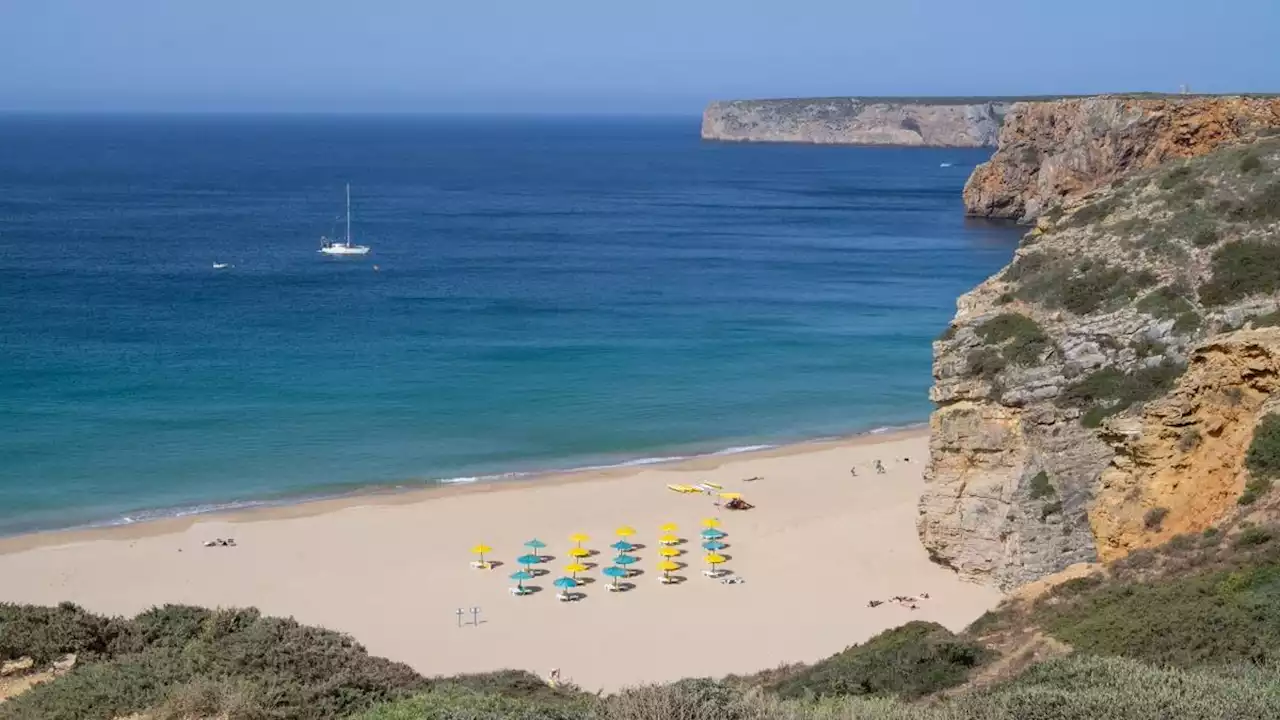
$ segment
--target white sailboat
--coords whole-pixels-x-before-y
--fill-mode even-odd
[[[351,241],[350,185],[346,184],[346,232],[345,239],[340,241],[323,236],[321,238],[321,247],[319,252],[327,255],[344,256],[360,256],[368,254],[370,250],[369,246],[359,245],[353,245]]]

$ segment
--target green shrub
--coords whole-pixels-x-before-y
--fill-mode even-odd
[[[1056,497],[1056,492],[1046,471],[1041,470],[1029,481],[1029,498],[1035,500],[1050,497]]]
[[[1241,159],[1239,165],[1239,169],[1241,173],[1250,174],[1258,171],[1262,168],[1262,164],[1258,156],[1253,153],[1246,153]]]
[[[1055,500],[1056,501],[1049,502],[1043,505],[1040,512],[1040,520],[1045,523],[1048,519],[1048,518],[1056,514],[1061,514],[1063,506],[1061,501]]]
[[[1006,363],[1018,366],[1029,366],[1038,362],[1051,345],[1049,338],[1035,321],[1023,315],[1015,313],[1003,313],[984,322],[976,328],[976,332],[985,343],[992,344],[1006,343],[1001,354]]]
[[[1199,297],[1205,305],[1223,305],[1256,294],[1271,294],[1280,291],[1280,244],[1259,240],[1239,240],[1225,244],[1216,250],[1211,261],[1212,278],[1199,289]]]
[[[806,669],[770,688],[783,698],[796,698],[853,695],[896,695],[907,699],[920,697],[963,683],[971,670],[986,661],[991,654],[986,648],[958,637],[936,623],[916,621],[881,633],[863,644],[851,647]]]
[[[164,706],[174,708],[211,703],[249,708],[261,701],[271,714],[250,716],[284,719],[337,718],[427,687],[429,682],[405,665],[371,656],[348,636],[283,619],[262,617],[256,610],[209,610],[179,606],[168,606],[144,613],[133,621],[114,621],[125,627],[110,647],[125,651],[85,665],[53,682],[42,684],[5,703],[2,718],[54,720],[108,720]],[[235,692],[221,695],[231,687]]]
[[[1189,292],[1185,287],[1172,285],[1165,285],[1147,294],[1137,301],[1135,308],[1141,312],[1163,319],[1175,318],[1186,312],[1196,312],[1193,304],[1185,297]]]
[[[1159,178],[1158,184],[1161,189],[1169,190],[1174,188],[1191,177],[1191,168],[1184,164],[1174,168]]]
[[[969,351],[966,357],[966,364],[969,374],[979,377],[989,382],[994,382],[995,377],[1008,365],[1000,351],[987,347],[980,347]]]
[[[1280,326],[1280,310],[1255,316],[1249,319],[1252,325],[1256,328]]]
[[[1169,510],[1163,507],[1154,507],[1147,510],[1143,517],[1144,527],[1150,531],[1158,531],[1161,527],[1164,520],[1167,517]]]
[[[1043,602],[1035,605],[1033,621],[1081,653],[1124,656],[1164,665],[1187,667],[1211,663],[1262,662],[1280,660],[1280,623],[1273,622],[1280,612],[1280,567],[1269,556],[1240,564],[1233,569],[1209,570],[1168,576],[1140,577],[1130,580],[1111,580],[1068,597],[1058,597],[1054,603]]]
[[[1238,535],[1233,544],[1237,548],[1261,545],[1268,543],[1273,539],[1273,533],[1268,529],[1256,526],[1252,526],[1245,529]]]
[[[1280,414],[1269,413],[1258,423],[1246,456],[1246,466],[1254,478],[1270,479],[1280,476]]]
[[[1206,227],[1198,230],[1191,237],[1192,243],[1197,247],[1203,248],[1215,244],[1219,238],[1219,234],[1217,230],[1213,228]]]
[[[1183,430],[1179,437],[1178,444],[1179,451],[1185,453],[1189,453],[1199,446],[1202,441],[1202,435],[1197,428],[1191,427]]]
[[[1068,219],[1068,227],[1080,227],[1102,222],[1112,214],[1118,207],[1118,201],[1113,198],[1105,198],[1090,203],[1076,209]]]
[[[1087,427],[1095,427],[1105,418],[1164,394],[1172,388],[1185,369],[1185,365],[1167,361],[1153,367],[1143,367],[1128,374],[1113,366],[1096,371],[1064,389],[1055,401],[1060,406],[1087,409],[1082,420]]]
[[[354,716],[355,720],[585,720],[593,703],[587,697],[579,698],[570,703],[545,704],[525,699],[478,691],[455,685],[444,685],[428,692],[405,699],[383,704]]]
[[[113,653],[113,648],[131,631],[126,623],[92,614],[71,603],[64,603],[53,607],[0,603],[0,662],[23,657],[32,657],[37,665],[45,665],[69,653],[74,653],[87,660]]]

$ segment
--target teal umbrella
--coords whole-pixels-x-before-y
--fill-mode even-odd
[[[510,575],[510,578],[518,581],[518,590],[524,592],[523,583],[526,580],[530,580],[534,578],[532,574],[524,570],[520,570]]]
[[[726,533],[714,528],[708,528],[700,532],[702,537],[713,540],[725,537]]]
[[[620,554],[613,559],[614,564],[625,567],[631,564],[638,562],[639,558],[635,556],[624,554]]]
[[[541,556],[533,554],[526,554],[517,558],[517,562],[526,566],[526,570],[532,565],[543,562]]]
[[[564,589],[575,588],[577,587],[577,583],[573,578],[567,577],[560,577],[553,582],[554,586]]]
[[[614,587],[618,587],[618,579],[628,575],[628,571],[622,567],[614,566],[610,566],[603,569],[601,573],[606,576],[614,578]]]
[[[635,549],[635,545],[624,540],[620,540],[610,545],[611,548],[624,553]]]
[[[536,538],[535,538],[524,543],[524,546],[531,549],[536,550],[542,549],[546,547],[546,544]]]
[[[702,544],[703,548],[710,552],[715,552],[729,547],[724,543],[717,540],[711,540]]]

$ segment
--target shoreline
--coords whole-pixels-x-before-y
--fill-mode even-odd
[[[544,676],[549,668],[563,668],[565,678],[593,691],[689,677],[752,673],[783,663],[813,662],[910,620],[929,621],[958,631],[999,602],[1001,592],[967,582],[930,561],[917,535],[916,521],[929,443],[926,429],[919,428],[680,461],[358,497],[112,528],[24,537],[7,541],[0,557],[0,601],[46,605],[70,602],[105,616],[129,616],[166,604],[245,608],[348,634],[374,654],[408,664],[426,677],[519,668]],[[586,533],[587,568],[576,602],[559,602],[553,583],[573,554],[576,533]],[[708,579],[700,534],[708,517],[715,517],[724,533],[723,569],[743,580],[737,585]],[[603,571],[624,524],[638,558],[620,592],[607,591],[613,582]],[[743,495],[755,508],[735,512],[713,504],[711,495],[671,492],[669,486],[713,483]],[[543,549],[525,598],[511,593],[530,538],[540,538]],[[662,583],[660,541],[670,522],[676,527],[674,584]],[[586,627],[618,628],[618,643],[592,642],[580,633]],[[472,567],[476,544],[486,545],[493,572]],[[482,608],[481,625],[459,623],[458,608]],[[206,546],[213,538],[235,538],[235,546]],[[870,604],[895,597],[920,598],[910,603]]]
[[[75,526],[40,529],[0,535],[0,555],[41,547],[107,539],[134,539],[184,531],[201,522],[216,521],[242,523],[311,516],[355,506],[409,504],[451,495],[504,490],[536,484],[546,486],[588,481],[649,469],[682,470],[686,464],[699,464],[688,469],[706,470],[705,462],[750,456],[763,457],[783,456],[833,444],[886,441],[928,434],[928,420],[904,426],[878,427],[864,432],[780,443],[729,447],[712,451],[685,455],[642,457],[611,464],[533,471],[515,471],[465,478],[449,478],[359,487],[343,493],[306,493],[270,500],[244,500],[212,504],[205,510],[200,505],[137,511],[138,515],[155,514],[140,520],[130,520],[128,514],[118,520]]]

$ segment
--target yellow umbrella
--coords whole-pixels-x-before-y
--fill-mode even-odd
[[[742,494],[735,492],[723,492],[718,495],[722,498],[727,499],[742,499]]]
[[[584,558],[590,556],[590,551],[584,548],[578,547],[579,548],[574,548],[568,551],[568,555],[575,558]]]
[[[672,533],[676,531],[679,527],[674,523],[666,523],[659,528],[661,532],[668,533]]]
[[[664,582],[670,582],[670,577],[669,573],[679,569],[680,565],[677,563],[667,560],[668,561],[663,561],[658,564],[658,568],[664,572]]]
[[[578,582],[576,574],[580,572],[585,572],[589,569],[580,563],[573,563],[568,565],[564,566],[564,570],[570,573],[574,581]]]
[[[675,544],[679,542],[680,538],[673,534],[668,533],[664,535],[659,538],[659,542],[663,544]]]
[[[702,520],[702,526],[709,528],[715,528],[720,526],[720,521],[716,518],[706,518]]]
[[[572,535],[568,538],[578,546],[576,547],[581,547],[581,543],[590,539],[587,535],[580,533],[576,533]]]
[[[713,554],[708,554],[705,558],[706,562],[713,565],[717,565],[726,562],[727,559],[722,555],[711,553]]]
[[[479,560],[476,566],[482,568],[487,567],[484,558],[484,554],[492,551],[492,548],[483,544],[478,544],[471,549],[471,552],[479,555]]]
[[[627,537],[632,536],[636,534],[636,530],[629,526],[622,526],[615,531],[618,536],[623,537]]]
[[[676,548],[668,547],[663,547],[658,550],[659,555],[666,557],[675,557],[681,555],[683,551]]]

